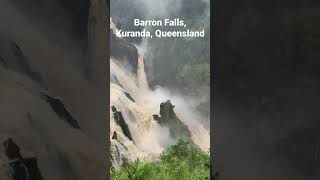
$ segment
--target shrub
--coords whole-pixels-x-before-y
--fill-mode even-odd
[[[180,139],[177,144],[170,147],[163,152],[160,157],[160,161],[152,163],[150,162],[143,162],[138,160],[124,164],[119,170],[113,170],[111,173],[111,179],[114,180],[201,180],[210,179],[210,159],[209,154],[205,153],[198,149],[192,147],[186,142]]]

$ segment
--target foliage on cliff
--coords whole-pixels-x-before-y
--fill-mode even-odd
[[[210,156],[200,150],[191,147],[187,142],[180,140],[177,144],[172,146],[167,149],[161,154],[160,161],[153,163],[147,162],[143,162],[139,160],[129,163],[125,164],[120,170],[113,170],[111,174],[111,179],[114,180],[179,180],[200,180],[210,179]]]

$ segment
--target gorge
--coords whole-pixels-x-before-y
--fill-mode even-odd
[[[130,60],[137,61],[137,68],[128,67],[128,62],[119,56],[111,53],[110,66],[110,112],[118,112],[118,115],[110,113],[110,131],[111,151],[110,156],[112,167],[116,169],[121,167],[126,162],[141,159],[145,161],[157,161],[162,151],[169,146],[174,144],[180,139],[184,139],[205,152],[209,152],[210,142],[209,133],[200,122],[201,116],[182,95],[176,94],[165,88],[159,86],[155,89],[151,89],[148,84],[145,70],[144,53],[143,47],[135,47],[139,58]],[[110,44],[119,44],[114,41],[123,41],[123,43],[132,44],[128,41],[119,39],[112,39]],[[119,113],[121,111],[121,118],[124,122],[122,124],[117,121]],[[130,138],[126,132],[127,126],[133,138]],[[126,49],[117,49],[120,51],[126,52]],[[112,26],[110,31],[112,32],[115,26]],[[158,116],[159,112],[161,117]],[[114,48],[120,48],[115,46]],[[115,51],[111,49],[111,52]]]

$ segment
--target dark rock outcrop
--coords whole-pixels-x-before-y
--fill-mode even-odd
[[[113,139],[117,140],[117,133],[118,132],[114,131],[112,136],[112,140]]]
[[[116,124],[120,126],[125,136],[132,141],[133,141],[132,136],[130,132],[129,128],[123,117],[122,113],[118,111],[117,111],[115,106],[113,106],[111,107],[113,114],[114,119],[116,123]]]
[[[58,98],[52,97],[48,95],[44,94],[42,95],[49,104],[54,111],[59,117],[63,119],[72,127],[78,129],[80,129],[80,127],[77,120],[76,120],[66,108],[62,101]]]
[[[136,47],[128,41],[122,38],[118,38],[113,32],[110,32],[110,56],[120,61],[125,61],[125,63],[130,65],[131,66],[134,73],[136,73],[138,65],[138,51]]]
[[[8,138],[8,139],[4,141],[2,145],[4,146],[6,155],[10,161],[9,164],[11,168],[11,175],[14,180],[41,180],[43,179],[41,175],[40,171],[38,167],[37,160],[36,158],[24,158],[20,153],[20,149],[18,145],[10,138]]]
[[[27,61],[25,56],[19,46],[14,42],[11,43],[11,48],[14,54],[18,61],[18,63],[16,63],[21,65],[17,67],[20,71],[25,73],[27,75],[33,80],[43,85],[44,83],[44,82],[40,74],[32,70],[32,69]]]
[[[161,125],[168,127],[170,131],[170,134],[173,138],[178,139],[190,140],[191,142],[191,136],[190,131],[189,131],[187,126],[184,124],[182,122],[176,115],[173,109],[174,109],[175,106],[173,105],[172,104],[170,100],[167,100],[167,101],[160,104],[160,116],[158,115],[153,115],[154,120],[158,122]]]
[[[127,97],[129,99],[133,102],[135,102],[135,101],[129,93],[124,91],[124,93]]]
[[[33,69],[30,65],[27,58],[24,54],[22,50],[18,45],[18,44],[13,41],[10,41],[0,37],[0,64],[5,68],[22,74],[27,76],[34,81],[46,88],[46,86],[42,77],[39,73],[34,70]]]

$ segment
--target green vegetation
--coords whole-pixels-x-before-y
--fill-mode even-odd
[[[210,158],[208,154],[190,146],[187,142],[180,140],[177,144],[172,146],[166,150],[161,154],[160,161],[154,163],[137,161],[125,164],[120,170],[113,170],[111,173],[111,179],[114,180],[201,180],[210,179]]]

